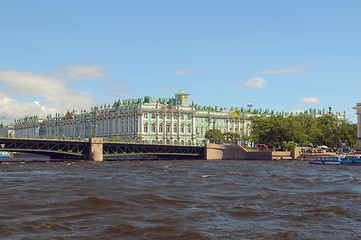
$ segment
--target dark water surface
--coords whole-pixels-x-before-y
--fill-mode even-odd
[[[361,183],[360,178],[361,166],[320,166],[310,165],[306,162],[287,161],[282,162],[266,161],[200,161],[142,161],[98,162],[16,163],[0,164],[0,239],[7,239],[361,239]]]

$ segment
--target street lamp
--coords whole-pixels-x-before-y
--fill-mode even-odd
[[[55,133],[57,138],[58,136],[58,113],[56,113],[55,118],[55,124],[56,132]]]
[[[96,107],[94,107],[92,112],[93,118],[93,135],[92,133],[93,137],[96,137],[96,119],[97,121],[96,116],[97,116],[96,111],[97,111]]]
[[[213,120],[213,142],[215,143],[216,142],[215,139],[215,117]]]

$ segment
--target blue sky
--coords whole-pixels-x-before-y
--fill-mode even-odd
[[[314,108],[322,110],[331,106],[333,112],[345,112],[350,121],[356,122],[354,106],[361,101],[361,14],[361,1],[320,1],[278,1],[241,1],[180,0],[168,1],[115,1],[107,0],[99,1],[83,0],[42,1],[38,0],[26,1],[13,0],[1,2],[0,27],[0,101],[2,122],[9,122],[26,115],[45,116],[49,113],[88,109],[98,104],[110,104],[119,99],[138,98],[147,95],[166,98],[171,97],[181,89],[190,94],[191,100],[200,105],[227,107],[245,107],[247,103],[252,103],[254,108],[270,109],[289,112]]]

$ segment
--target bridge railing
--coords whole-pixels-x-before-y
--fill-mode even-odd
[[[122,140],[114,139],[107,137],[103,137],[103,141],[106,142],[130,143],[139,144],[149,144],[160,145],[181,146],[204,146],[204,143],[195,143],[189,144],[185,142],[184,143],[180,142],[168,141],[170,142],[164,141],[158,141],[150,142],[139,140]],[[51,140],[78,141],[84,141],[89,142],[89,137],[75,137],[67,136],[69,137],[61,136],[63,137],[55,136],[41,136],[28,135],[24,136],[14,136],[8,137],[10,136],[3,136],[5,137],[0,136],[2,138],[24,139],[38,139]]]

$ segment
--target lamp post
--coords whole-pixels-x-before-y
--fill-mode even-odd
[[[96,110],[98,110],[94,107],[92,112],[93,118],[93,135],[92,133],[93,137],[96,137],[96,115],[97,117]]]
[[[213,142],[216,143],[215,138],[215,118],[213,118]]]
[[[108,110],[108,129],[109,141],[111,138],[111,118],[110,107]]]
[[[56,113],[55,118],[55,129],[56,127],[55,132],[57,138],[58,136],[58,113]]]

